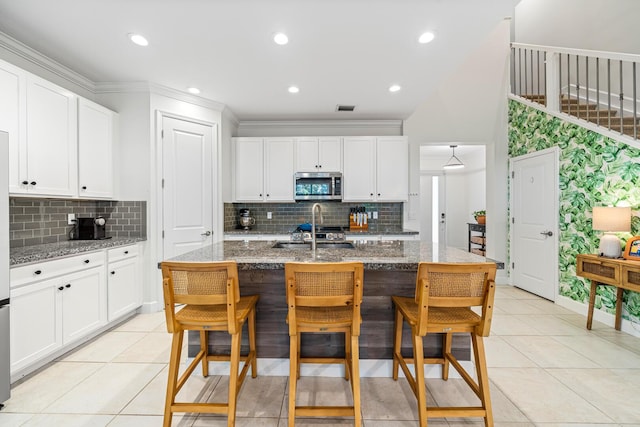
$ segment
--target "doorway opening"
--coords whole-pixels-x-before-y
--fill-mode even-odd
[[[420,150],[420,235],[422,240],[429,242],[462,249],[466,251],[468,247],[468,222],[474,222],[472,211],[486,209],[486,150],[484,145],[456,145],[455,154],[464,164],[464,168],[444,171],[443,167],[452,156],[451,142],[435,145],[421,145]]]

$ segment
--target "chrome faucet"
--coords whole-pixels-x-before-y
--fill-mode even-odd
[[[312,244],[311,248],[315,253],[316,249],[316,219],[315,215],[316,209],[316,207],[320,216],[320,224],[324,223],[323,222],[322,211],[321,205],[319,203],[315,203],[312,207]]]

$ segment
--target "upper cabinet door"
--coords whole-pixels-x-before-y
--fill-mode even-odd
[[[314,172],[318,171],[318,137],[303,137],[295,139],[295,153],[296,161],[295,172]]]
[[[77,194],[77,99],[76,95],[47,81],[28,74],[27,79],[26,123],[27,157],[27,177],[29,194],[40,195],[73,196]]]
[[[78,105],[78,188],[79,197],[102,198],[111,198],[113,194],[113,178],[112,151],[114,128],[116,113],[84,98],[80,98]]]
[[[22,119],[26,116],[26,72],[5,62],[0,61],[0,130],[8,132],[9,138],[9,193],[27,192],[27,186],[21,183],[27,180],[26,147],[26,120]]]
[[[346,137],[343,139],[344,157],[343,186],[343,201],[356,202],[375,200],[375,162],[376,146],[374,137]]]
[[[318,157],[319,171],[326,172],[342,172],[342,138],[338,137],[321,137],[318,141]]]
[[[263,138],[234,138],[235,174],[235,201],[263,201],[264,197],[264,163]]]
[[[293,138],[265,138],[264,142],[265,156],[265,201],[270,202],[293,202],[294,172],[294,142]]]
[[[408,201],[408,142],[406,137],[377,137],[377,155],[376,166],[377,174],[376,183],[377,181],[376,197],[377,201]]]

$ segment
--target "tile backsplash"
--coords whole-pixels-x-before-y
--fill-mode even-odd
[[[311,208],[315,202],[300,202],[296,203],[224,203],[224,227],[225,231],[235,230],[238,223],[238,211],[243,208],[251,209],[251,216],[255,218],[256,224],[252,229],[269,233],[287,233],[295,229],[298,224],[311,222]],[[403,203],[367,203],[323,202],[321,206],[324,225],[349,227],[349,213],[351,208],[358,207],[365,207],[367,212],[378,212],[378,220],[369,219],[369,232],[402,232],[403,216]],[[271,212],[272,219],[267,219],[267,212]]]
[[[146,217],[146,201],[111,201],[77,200],[41,199],[31,198],[10,198],[10,247],[20,247],[46,243],[54,243],[69,240],[69,234],[74,227],[67,224],[68,214],[74,213],[78,217],[90,217],[101,216],[106,219],[106,235],[116,237],[146,237],[147,218]]]

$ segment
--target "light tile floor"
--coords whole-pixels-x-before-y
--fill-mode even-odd
[[[592,331],[586,331],[584,317],[513,287],[499,285],[496,296],[495,312],[491,335],[486,342],[492,398],[496,426],[640,426],[640,339],[595,322]],[[64,357],[13,387],[12,396],[0,414],[0,426],[132,426],[141,427],[161,425],[171,336],[165,330],[163,313],[139,315]],[[362,378],[363,423],[368,427],[400,427],[417,425],[416,401],[405,379],[394,381],[389,378]],[[260,376],[255,379],[248,377],[240,395],[237,427],[286,427],[287,377]],[[350,399],[347,382],[339,378],[305,377],[300,382],[299,400],[324,404],[340,404]],[[460,379],[428,379],[429,404],[448,405],[475,402],[475,398]],[[180,393],[184,399],[226,400],[228,377],[213,376],[205,379],[194,375]],[[174,417],[173,426],[226,426],[226,418],[221,416],[200,416],[187,414]],[[316,426],[351,425],[351,420],[303,419],[296,423],[300,426]],[[432,419],[428,424],[436,426],[482,425],[481,420]]]

